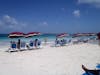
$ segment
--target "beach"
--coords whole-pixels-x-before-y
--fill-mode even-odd
[[[100,75],[100,0],[0,0],[0,75],[88,75]]]
[[[81,66],[82,66],[82,64],[86,66],[87,68],[92,69],[96,69],[96,65],[100,63],[100,46],[99,46],[96,44],[87,43],[83,43],[81,44],[77,44],[73,45],[73,44],[68,45],[59,47],[51,47],[51,44],[45,45],[42,46],[42,48],[33,50],[29,50],[23,51],[14,52],[10,53],[6,52],[3,50],[1,49],[7,49],[7,47],[3,48],[0,49],[0,75],[82,75],[84,72]]]

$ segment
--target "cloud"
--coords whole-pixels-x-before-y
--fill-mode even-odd
[[[40,25],[37,26],[47,27],[48,25],[49,24],[45,21],[38,24]]]
[[[3,29],[6,30],[6,29],[10,31],[12,30],[15,31],[13,30],[17,31],[20,31],[24,29],[27,25],[28,24],[19,22],[14,18],[8,15],[4,15],[2,18],[1,20],[0,18],[0,26],[2,29],[3,31]]]
[[[17,25],[18,24],[17,20],[14,19],[16,18],[13,18],[7,15],[4,15],[3,18],[4,23],[13,25]]]
[[[73,13],[74,16],[76,17],[80,17],[80,10],[74,10]]]
[[[100,0],[78,0],[78,3],[81,4],[88,4],[93,6],[97,8],[100,8]]]

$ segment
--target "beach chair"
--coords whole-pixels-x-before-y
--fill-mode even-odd
[[[88,75],[100,75],[100,70],[95,70],[97,69],[92,70],[88,69],[83,65],[82,64],[82,68],[86,73]]]
[[[59,43],[61,47],[62,46],[64,45],[64,41],[62,40],[61,39]]]
[[[40,48],[41,46],[41,41],[38,41],[37,44],[38,46],[36,47]]]
[[[64,38],[61,42],[61,46],[65,46],[67,43],[67,42]]]
[[[11,42],[11,47],[9,48],[9,52],[11,52],[18,51],[16,42]]]
[[[34,41],[34,45],[35,49],[37,49],[41,47],[41,41],[37,40],[38,41]]]
[[[34,42],[32,41],[30,41],[29,45],[29,49],[33,49],[34,47]]]
[[[73,44],[78,44],[80,41],[78,39],[74,39],[72,40]]]
[[[60,45],[60,41],[59,40],[55,40],[55,47],[61,46]]]
[[[67,40],[64,40],[64,44],[67,44]]]
[[[21,50],[26,50],[26,43],[25,42],[21,42],[20,49]]]
[[[68,43],[71,43],[72,40],[70,40],[72,39],[68,40]]]
[[[96,68],[100,69],[100,64],[97,64]]]

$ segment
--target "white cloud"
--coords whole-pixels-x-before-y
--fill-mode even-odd
[[[80,17],[80,10],[74,10],[73,13],[74,16],[76,17]]]
[[[78,0],[78,3],[81,4],[88,4],[93,6],[97,8],[100,8],[100,0]]]
[[[7,15],[4,15],[3,17],[3,21],[8,24],[13,24],[14,25],[18,24],[18,23],[16,19],[11,17]]]
[[[8,15],[4,15],[0,21],[0,27],[6,30],[6,29],[9,30],[18,30],[16,31],[23,30],[27,25],[27,24],[19,22],[14,18]]]
[[[48,25],[49,24],[45,21],[40,23],[39,23],[38,27],[39,26],[47,27]]]

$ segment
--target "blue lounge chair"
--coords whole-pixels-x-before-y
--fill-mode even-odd
[[[60,41],[59,40],[55,40],[55,47],[61,46],[60,45]]]
[[[60,40],[59,44],[61,45],[59,46],[63,46],[64,43],[63,40]]]
[[[38,41],[37,44],[39,47],[41,45],[41,41]]]
[[[67,40],[64,39],[63,43],[65,44],[63,45],[67,44]]]
[[[85,73],[81,75],[94,75],[94,74],[87,72],[89,73]]]
[[[82,68],[86,73],[82,75],[100,75],[100,70],[95,70],[97,69],[92,70],[88,69],[83,65],[82,64]]]
[[[37,48],[35,49],[40,48],[41,42],[42,41],[36,40],[38,41],[34,41],[34,47]]]
[[[33,49],[34,47],[34,42],[32,41],[30,41],[29,45],[29,49]]]
[[[100,64],[97,64],[96,68],[100,69]]]
[[[11,52],[18,51],[16,42],[11,42],[11,46],[8,51]]]
[[[37,48],[40,48],[41,44],[41,41],[38,41],[37,44]]]
[[[22,49],[20,50],[25,50],[26,48],[26,43],[25,42],[21,42],[20,48]]]
[[[67,42],[64,38],[61,42],[61,46],[65,46],[67,43]]]
[[[32,47],[33,47],[33,43],[32,41],[29,45]]]

